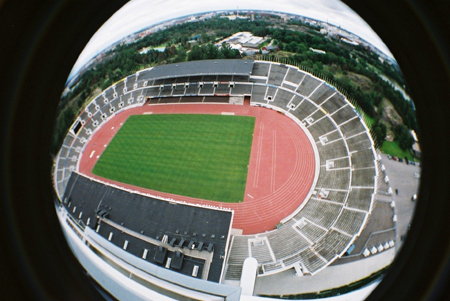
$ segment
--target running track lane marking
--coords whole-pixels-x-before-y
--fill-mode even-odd
[[[258,186],[259,174],[261,157],[262,149],[262,139],[263,135],[264,123],[261,122],[260,127],[260,132],[257,150],[257,159],[255,171],[255,175],[254,180],[253,187],[257,187]]]
[[[274,130],[273,133],[273,142],[272,161],[272,165],[271,184],[271,192],[274,192],[275,190],[275,178],[276,160],[276,130]]]

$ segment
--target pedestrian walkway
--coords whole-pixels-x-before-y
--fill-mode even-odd
[[[312,293],[339,287],[347,285],[365,278],[389,265],[393,261],[395,254],[395,247],[373,256],[354,262],[334,266],[330,266],[313,276],[308,276],[296,277],[294,268],[272,276],[257,277],[256,281],[254,293],[260,295],[274,295],[281,294],[286,295],[295,294]]]

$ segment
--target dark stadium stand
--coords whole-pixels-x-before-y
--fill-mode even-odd
[[[76,173],[72,173],[67,186],[66,192],[63,197],[62,205],[76,222],[82,227],[89,227],[111,242],[138,257],[142,257],[145,249],[149,252],[146,259],[150,262],[164,264],[161,260],[163,249],[158,253],[157,248],[162,247],[168,250],[167,256],[173,258],[176,249],[184,254],[210,252],[214,250],[207,279],[210,281],[219,282],[225,255],[225,248],[232,218],[231,212],[169,202],[133,193],[99,183]],[[189,242],[198,245],[203,242],[202,250],[192,250],[187,248]],[[169,245],[168,240],[175,238],[178,248],[174,248]],[[190,275],[193,267],[189,269],[177,269]],[[168,237],[164,243],[164,236]],[[149,212],[153,213],[149,218]],[[190,263],[186,263],[187,268]]]

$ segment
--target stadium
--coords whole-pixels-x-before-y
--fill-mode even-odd
[[[70,246],[89,275],[116,298],[201,300],[237,300],[252,296],[277,296],[324,291],[335,287],[318,280],[344,262],[365,261],[377,253],[392,252],[395,248],[395,205],[389,197],[389,187],[381,160],[359,110],[341,93],[328,83],[297,67],[275,62],[244,60],[212,60],[163,65],[139,71],[108,87],[87,105],[72,126],[55,161],[53,182],[59,201],[57,212]],[[300,291],[269,288],[268,284],[288,279],[294,283],[321,283]],[[152,167],[164,161],[156,171]],[[212,143],[206,137],[217,138]]]

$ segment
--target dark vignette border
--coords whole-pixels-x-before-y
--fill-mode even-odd
[[[1,106],[0,112],[1,152],[0,223],[2,236],[1,258],[2,296],[18,299],[97,300],[102,297],[93,287],[67,246],[50,200],[54,199],[49,173],[51,166],[50,145],[57,104],[67,76],[83,47],[99,27],[127,1],[108,0],[48,0],[42,1],[8,0],[0,2],[0,63],[1,77],[0,84]],[[449,294],[447,286],[450,280],[450,228],[448,224],[450,213],[449,197],[450,159],[447,149],[450,144],[449,92],[450,88],[449,62],[450,50],[450,7],[445,0],[397,0],[346,0],[344,1],[365,19],[386,43],[398,61],[409,85],[416,104],[423,157],[423,165],[418,205],[411,230],[397,259],[391,266],[382,282],[368,299],[375,300],[437,300]]]

